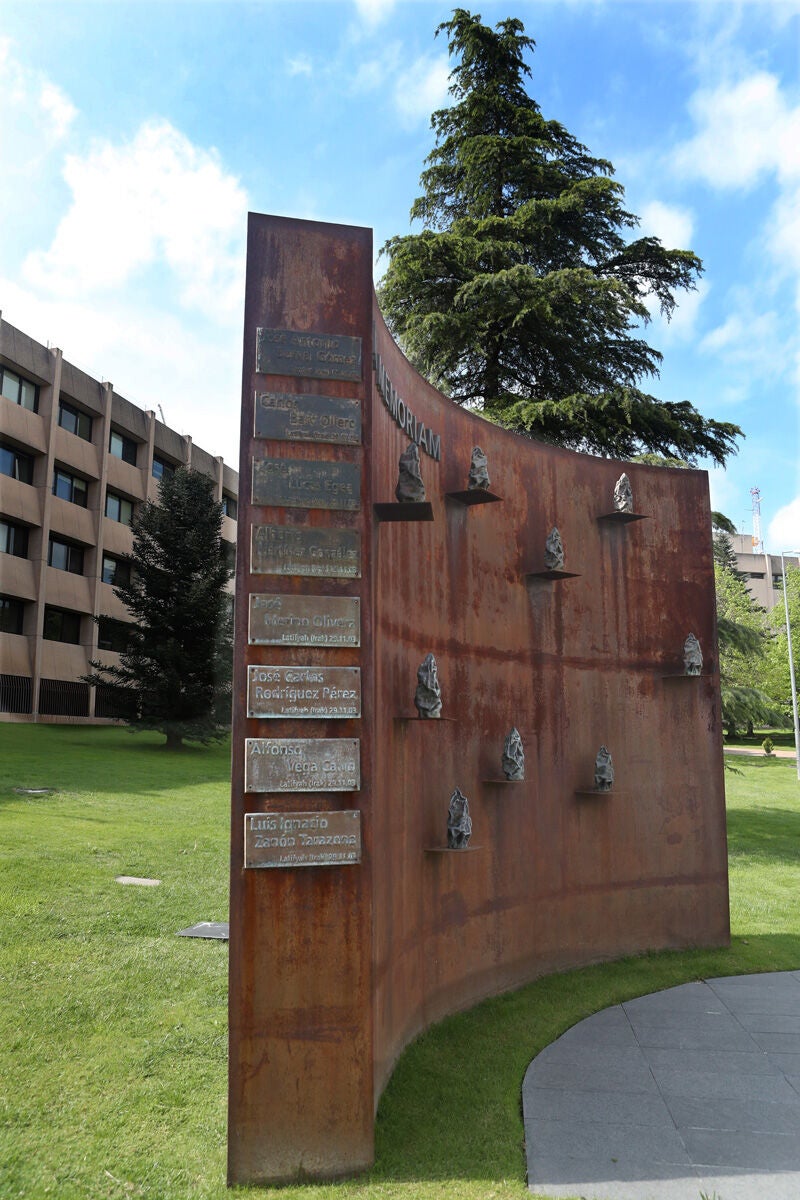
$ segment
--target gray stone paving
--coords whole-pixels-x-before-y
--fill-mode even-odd
[[[522,1087],[529,1190],[555,1200],[722,1200],[800,1200],[800,971],[725,978],[687,984],[603,1010],[569,1030],[531,1062]]]

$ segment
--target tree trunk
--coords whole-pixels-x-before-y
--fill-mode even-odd
[[[166,731],[166,742],[165,749],[170,750],[180,750],[184,748],[182,735],[173,731]]]

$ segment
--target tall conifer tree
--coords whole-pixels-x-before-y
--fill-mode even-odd
[[[624,459],[644,451],[692,462],[705,455],[721,464],[736,448],[739,427],[705,418],[688,402],[661,402],[638,387],[641,379],[658,374],[662,356],[640,336],[654,302],[668,319],[676,306],[675,291],[694,288],[703,266],[690,250],[666,249],[655,236],[626,241],[639,220],[624,207],[624,188],[614,180],[612,163],[593,156],[558,121],[546,120],[524,86],[530,71],[523,56],[535,47],[519,19],[507,18],[491,29],[466,10],[458,9],[436,32],[446,32],[451,56],[457,60],[450,77],[451,106],[432,114],[436,144],[421,175],[423,194],[412,205],[411,218],[423,223],[423,232],[389,239],[383,248],[390,261],[378,294],[391,328],[416,366],[457,403],[473,407],[502,424],[557,444]]]
[[[144,503],[134,518],[129,581],[114,587],[115,594],[125,604],[134,621],[126,628],[128,643],[118,665],[92,661],[94,672],[86,681],[116,689],[131,726],[164,732],[168,748],[181,747],[184,737],[205,742],[223,735],[230,723],[232,656],[232,619],[225,587],[230,574],[221,542],[222,506],[215,499],[212,482],[200,472],[180,468],[160,480],[158,500]]]

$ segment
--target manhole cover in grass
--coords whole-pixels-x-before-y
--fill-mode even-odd
[[[124,885],[131,885],[149,887],[154,887],[160,885],[161,881],[156,879],[128,876],[123,875],[115,877],[115,881]]]
[[[177,936],[224,940],[228,940],[229,936],[229,923],[225,922],[202,921],[184,930],[178,931]]]

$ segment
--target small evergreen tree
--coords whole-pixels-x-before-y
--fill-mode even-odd
[[[624,207],[624,188],[612,179],[612,163],[592,156],[558,121],[544,119],[537,103],[526,93],[524,54],[535,47],[519,20],[507,18],[493,30],[459,7],[435,32],[447,32],[450,55],[459,59],[450,75],[453,106],[434,113],[430,121],[438,139],[420,179],[424,193],[412,205],[411,217],[423,223],[422,233],[390,238],[383,248],[390,261],[378,293],[388,324],[417,368],[453,399],[502,424],[556,444],[625,459],[644,451],[692,463],[704,455],[721,464],[735,450],[739,427],[705,418],[687,401],[661,402],[638,386],[642,377],[657,376],[662,355],[642,338],[640,329],[650,318],[647,301],[654,301],[667,318],[675,310],[675,291],[694,288],[703,265],[691,251],[665,248],[656,237],[625,240],[639,220]]]
[[[711,511],[714,561],[740,579],[744,581],[745,576],[738,568],[738,563],[731,536],[737,533],[736,528],[730,520],[722,513]]]
[[[232,616],[225,586],[230,574],[221,545],[222,507],[215,499],[212,482],[199,472],[181,468],[160,480],[158,502],[145,502],[133,519],[133,551],[127,558],[131,568],[130,582],[113,587],[116,595],[125,604],[134,621],[128,628],[129,641],[116,666],[92,660],[93,673],[85,678],[92,685],[109,685],[117,691],[124,708],[132,713],[127,723],[136,728],[157,730],[165,734],[168,748],[180,748],[185,737],[205,742],[222,736],[230,722],[232,658]]]
[[[750,730],[754,723],[774,721],[778,715],[776,706],[766,691],[765,658],[769,642],[770,631],[766,611],[751,598],[742,579],[719,562],[715,562],[715,577],[718,631],[720,684],[723,720],[729,737],[735,737],[739,726],[746,725]]]
[[[789,646],[786,626],[784,596],[769,614],[774,635],[767,650],[765,688],[781,711],[781,725],[792,725],[793,712],[788,650]],[[792,646],[796,683],[800,683],[800,570],[786,563],[786,587],[791,628]]]

